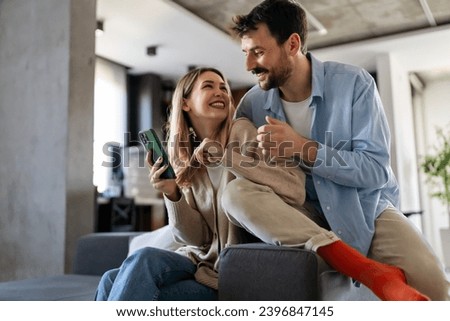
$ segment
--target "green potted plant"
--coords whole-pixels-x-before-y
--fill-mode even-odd
[[[447,133],[441,128],[437,129],[437,141],[434,153],[425,156],[420,166],[426,177],[426,181],[431,188],[431,197],[433,197],[440,200],[446,208],[449,221],[449,228],[445,229],[441,229],[441,233],[442,247],[444,254],[445,265],[450,268],[450,132],[448,129],[450,126],[447,126]]]

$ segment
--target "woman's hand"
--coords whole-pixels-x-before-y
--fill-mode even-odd
[[[150,170],[149,177],[150,182],[155,189],[165,194],[167,198],[168,198],[172,201],[178,201],[181,197],[178,187],[174,179],[161,179],[160,177],[165,170],[167,169],[168,165],[162,166],[161,165],[163,158],[159,157],[157,161],[152,165],[151,156],[151,152],[148,152],[147,155],[146,160]]]
[[[197,161],[202,164],[206,166],[214,164],[220,164],[222,160],[224,151],[223,146],[218,142],[212,140],[206,137],[201,143],[194,151],[194,156]]]

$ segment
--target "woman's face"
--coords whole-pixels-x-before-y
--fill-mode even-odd
[[[189,97],[184,100],[183,109],[184,111],[188,112],[192,124],[195,128],[199,128],[199,126],[217,126],[221,123],[228,117],[230,105],[230,99],[225,82],[219,75],[211,71],[206,71],[201,74],[196,81]]]

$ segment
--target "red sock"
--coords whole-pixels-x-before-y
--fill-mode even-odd
[[[374,292],[380,299],[388,301],[425,301],[430,299],[407,284],[405,276],[402,270],[396,267],[374,261],[364,256],[356,250],[346,244],[342,241],[335,242],[318,248],[317,253],[331,266],[338,271],[362,283]]]

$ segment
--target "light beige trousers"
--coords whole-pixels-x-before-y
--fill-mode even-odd
[[[268,187],[239,178],[230,182],[224,192],[222,198],[222,205],[231,222],[243,228],[260,239],[265,243],[293,247],[303,247],[316,251],[318,247],[324,246],[332,243],[339,239],[333,232],[319,225],[315,215],[305,208],[294,208],[286,203]],[[417,229],[405,216],[393,207],[386,209],[375,221],[375,232],[369,252],[368,257],[379,262],[399,267],[405,272],[408,284],[434,300],[449,300],[449,284],[442,265],[431,248]]]

